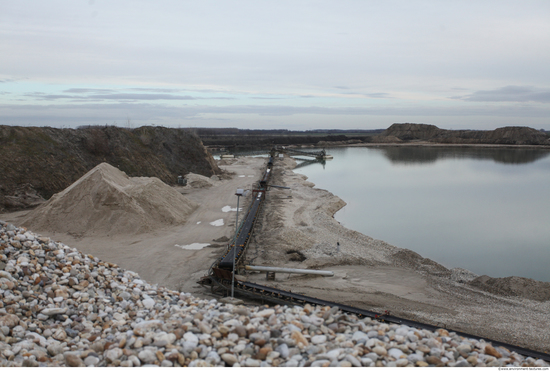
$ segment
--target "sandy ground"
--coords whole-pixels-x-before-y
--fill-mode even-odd
[[[196,294],[206,293],[204,289],[195,283],[206,274],[210,266],[225,248],[226,243],[213,241],[224,237],[229,238],[234,234],[237,202],[237,198],[234,194],[237,188],[251,189],[253,183],[259,179],[265,159],[252,160],[242,159],[232,165],[230,171],[235,174],[230,178],[213,182],[213,186],[208,188],[176,187],[180,192],[200,205],[190,216],[186,224],[170,227],[153,232],[134,235],[120,235],[105,237],[90,237],[76,238],[68,234],[56,233],[46,230],[35,230],[32,225],[23,225],[32,231],[62,242],[81,251],[119,265],[123,268],[139,273],[141,277],[151,283],[158,283],[166,287]],[[23,220],[28,211],[0,215],[0,219],[19,225],[19,221]],[[211,245],[201,249],[193,250],[180,247],[198,243]],[[221,211],[228,206],[234,211]],[[221,219],[224,225],[219,225]]]
[[[265,282],[265,274],[251,273],[246,276],[249,280],[333,301],[381,312],[388,310],[395,315],[452,329],[471,333],[541,351],[550,352],[550,301],[536,301],[523,298],[496,295],[471,286],[466,283],[476,276],[459,269],[450,271],[442,266],[411,251],[396,247],[345,228],[332,218],[334,213],[345,205],[344,201],[327,191],[318,189],[303,176],[292,172],[295,162],[290,158],[276,159],[271,184],[290,186],[290,190],[271,188],[247,253],[247,264],[301,268],[320,268],[334,271],[334,277],[319,277],[300,275],[278,274],[275,281]],[[185,225],[168,228],[147,234],[118,236],[106,238],[77,238],[64,234],[53,234],[49,231],[31,230],[138,273],[148,281],[208,298],[211,294],[196,283],[207,271],[212,262],[224,251],[225,243],[214,241],[234,234],[236,198],[233,194],[237,188],[251,189],[262,173],[266,161],[262,158],[240,158],[223,162],[221,168],[234,174],[231,178],[217,181],[209,188],[180,187],[178,190],[200,205]],[[16,224],[25,217],[25,212],[0,215],[0,219]],[[190,251],[179,247],[196,243],[208,243],[212,246]],[[216,226],[209,224],[221,219],[224,225]],[[248,199],[241,199],[241,207],[246,207]],[[227,212],[221,211],[228,205],[234,210]]]

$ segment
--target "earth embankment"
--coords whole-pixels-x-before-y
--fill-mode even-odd
[[[158,178],[168,184],[176,184],[178,176],[191,172],[209,177],[214,174],[219,174],[220,170],[196,134],[188,130],[157,127],[143,127],[131,129],[110,126],[102,127],[87,127],[76,129],[59,129],[47,127],[26,127],[0,126],[0,157],[5,160],[0,162],[0,210],[16,210],[34,206],[67,187],[100,163],[106,162],[133,177],[141,176]]]
[[[378,136],[374,138],[373,142],[385,143],[389,143],[409,141],[426,141],[434,143],[455,144],[487,144],[510,145],[550,145],[550,135],[532,128],[515,126],[513,127],[504,127],[493,130],[482,131],[478,130],[451,130],[441,129],[436,126],[424,124],[402,123],[404,124],[393,124]]]

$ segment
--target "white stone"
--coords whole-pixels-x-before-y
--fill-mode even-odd
[[[140,359],[136,356],[134,355],[132,355],[128,357],[128,360],[131,361],[135,368],[141,366],[141,362]]]
[[[338,348],[340,349],[334,349],[326,353],[326,356],[331,360],[338,360],[338,358],[340,355],[342,351],[342,349]]]
[[[268,317],[275,313],[274,309],[266,309],[261,311],[260,311],[255,314],[256,317]]]
[[[361,358],[361,362],[362,366],[367,367],[369,367],[374,364],[374,361],[370,358],[366,357],[362,357],[364,358]]]
[[[353,340],[365,339],[368,340],[369,338],[367,334],[361,331],[357,331],[353,334],[352,339]]]
[[[150,309],[154,307],[155,303],[154,299],[150,298],[148,298],[143,300],[142,299],[142,303],[145,308]]]
[[[415,353],[407,356],[407,358],[410,362],[415,363],[419,361],[423,361],[424,359],[424,357],[419,354]]]
[[[316,335],[311,338],[312,345],[313,344],[321,344],[325,343],[327,339],[326,335]]]
[[[67,312],[68,308],[64,307],[66,308],[46,308],[42,310],[41,314],[51,316],[59,314],[63,314]]]
[[[153,337],[154,341],[153,345],[159,347],[165,347],[166,345],[174,343],[176,339],[176,335],[172,333],[166,334],[168,333],[162,332]]]
[[[404,354],[400,349],[396,348],[392,348],[388,350],[388,355],[396,359],[398,359]]]
[[[298,361],[294,359],[291,359],[285,363],[285,367],[297,367],[299,366],[299,362]]]
[[[314,361],[311,365],[311,367],[328,367],[330,365],[330,361],[326,360],[316,360],[318,361]],[[287,363],[287,368],[288,366],[288,361]]]
[[[247,367],[260,367],[261,363],[260,361],[255,359],[249,358],[247,358],[244,364]]]
[[[104,355],[106,359],[110,362],[112,362],[120,358],[123,354],[123,350],[119,348],[114,348],[104,352]]]
[[[207,355],[206,359],[210,358],[211,359],[212,359],[214,365],[220,362],[221,360],[221,358],[216,351],[210,351]]]
[[[139,358],[143,363],[150,364],[151,364],[158,360],[157,359],[156,355],[153,351],[149,350],[143,350],[139,352],[138,356]]]
[[[314,315],[311,315],[309,318],[311,323],[316,326],[321,326],[324,322],[323,318],[318,317]]]
[[[135,329],[139,328],[140,329],[147,329],[161,326],[163,323],[163,321],[159,320],[150,320],[148,321],[144,321],[137,323],[133,323],[132,326]]]
[[[87,366],[93,366],[97,365],[100,361],[100,359],[94,356],[89,356],[84,359],[84,364]]]
[[[280,357],[284,359],[288,358],[289,356],[289,349],[287,344],[285,343],[283,343],[281,344],[274,350],[280,353]]]
[[[195,347],[198,345],[199,341],[198,337],[193,333],[191,332],[186,332],[183,337],[184,341],[194,345]]]

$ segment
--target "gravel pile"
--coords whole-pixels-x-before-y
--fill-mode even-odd
[[[137,274],[78,251],[65,245],[0,221],[0,366],[140,366],[144,365],[173,366],[358,366],[475,366],[528,366],[549,367],[548,363],[519,355],[481,341],[462,338],[443,329],[433,332],[357,318],[329,307],[250,306],[223,304],[215,300],[200,300],[190,295],[147,284]]]

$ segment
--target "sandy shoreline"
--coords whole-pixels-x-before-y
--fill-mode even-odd
[[[268,284],[313,296],[377,311],[389,310],[392,314],[486,337],[541,351],[550,351],[550,300],[538,301],[519,296],[503,296],[466,284],[473,276],[459,269],[450,270],[409,250],[402,249],[345,228],[333,218],[334,213],[345,205],[344,201],[327,191],[315,188],[304,176],[293,172],[294,159],[276,160],[273,176],[273,184],[290,186],[291,190],[271,189],[247,254],[248,262],[257,265],[274,265],[301,268],[321,268],[335,271],[335,277],[312,278],[308,276],[277,275],[277,280]],[[234,234],[235,211],[222,211],[225,206],[236,207],[235,188],[250,189],[260,176],[265,160],[261,158],[241,158],[227,162],[221,162],[220,167],[233,174],[231,178],[215,181],[211,187],[198,188],[186,187],[178,189],[188,198],[200,204],[186,224],[139,235],[132,234],[104,237],[75,237],[50,231],[30,229],[45,236],[49,236],[79,250],[137,272],[147,281],[208,298],[209,293],[196,283],[224,248],[223,238]],[[25,217],[26,212],[0,215],[0,219],[16,224]],[[195,243],[209,243],[212,247],[193,249],[181,248]],[[252,274],[247,279],[257,282],[265,282],[265,275]],[[210,224],[223,219],[223,225]]]

